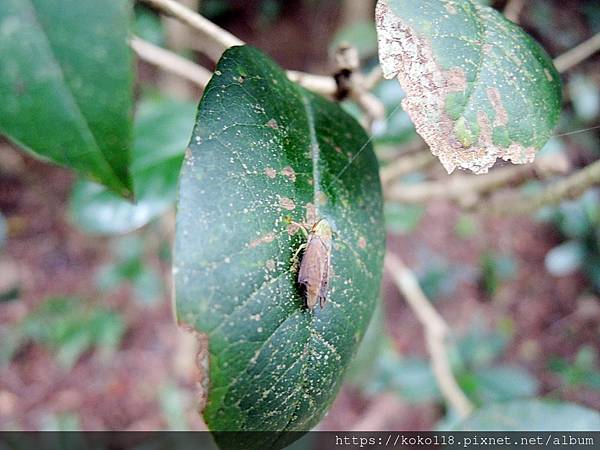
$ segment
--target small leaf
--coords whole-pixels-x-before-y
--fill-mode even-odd
[[[180,169],[183,156],[193,126],[195,107],[192,103],[152,99],[145,99],[140,105],[136,116],[131,171],[137,200],[133,204],[94,182],[80,181],[75,185],[72,193],[70,207],[71,215],[76,225],[86,232],[92,234],[121,234],[130,232],[143,226],[166,211],[174,205]]]
[[[456,426],[453,431],[561,431],[565,430],[574,431],[594,431],[600,429],[600,413],[572,403],[552,403],[540,400],[519,400],[510,402],[491,405],[477,410],[467,419]]]
[[[471,170],[476,173],[485,173],[500,158],[518,163],[531,162],[538,151],[549,138],[560,114],[561,96],[560,78],[549,57],[539,45],[521,29],[493,9],[472,0],[424,0],[420,1],[378,0],[376,13],[380,60],[386,78],[397,78],[408,96],[402,102],[403,109],[410,115],[418,131],[450,174],[457,167]]]
[[[528,372],[524,369],[516,366],[501,365],[477,370],[476,375],[478,383],[478,394],[485,402],[495,402],[512,400],[518,398],[530,397],[535,396],[539,388],[537,380]]]
[[[126,0],[4,0],[0,13],[0,131],[22,147],[40,157],[71,168],[82,174],[103,184],[121,195],[130,196],[131,184],[128,172],[131,125],[132,90],[133,77],[131,55],[127,44],[130,6]]]
[[[377,161],[363,128],[338,106],[290,82],[283,71],[259,51],[249,47],[233,47],[224,54],[200,104],[196,126],[183,167],[180,185],[174,263],[177,321],[209,336],[210,385],[204,417],[211,431],[281,431],[281,435],[267,434],[264,442],[226,442],[236,435],[216,435],[221,446],[232,448],[282,448],[289,443],[285,432],[309,430],[319,422],[337,393],[344,372],[364,334],[377,301],[382,268],[385,235]],[[326,218],[334,229],[328,301],[323,309],[306,310],[291,259],[303,240],[290,221],[312,223],[318,218]]]

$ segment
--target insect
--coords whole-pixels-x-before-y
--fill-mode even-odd
[[[319,219],[308,231],[306,227],[299,225],[306,238],[306,242],[301,245],[294,254],[293,261],[293,267],[297,267],[297,259],[300,252],[304,250],[299,269],[297,281],[304,291],[306,307],[313,311],[318,302],[321,309],[324,307],[327,297],[330,273],[330,265],[332,242],[332,229],[329,223],[326,219]]]

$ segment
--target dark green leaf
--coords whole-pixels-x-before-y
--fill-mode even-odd
[[[378,295],[385,239],[377,161],[363,129],[338,106],[288,81],[282,70],[260,52],[249,47],[234,47],[224,54],[200,104],[197,123],[184,164],[180,186],[174,264],[178,321],[209,335],[210,387],[204,417],[211,430],[264,430],[285,431],[308,430],[318,423],[335,397],[344,372],[369,323]],[[326,218],[334,229],[329,299],[324,309],[306,310],[290,260],[303,240],[301,233],[294,233],[289,221],[313,223],[316,218]],[[285,435],[278,439],[270,434],[267,442],[237,443],[244,448],[277,448],[285,446]]]
[[[561,98],[560,78],[549,57],[539,45],[521,29],[493,9],[474,1],[423,0],[419,1],[379,0],[376,13],[379,42],[379,53],[385,78],[398,78],[407,95],[401,104],[411,117],[418,131],[449,172],[457,168],[469,169],[476,173],[484,173],[500,158],[518,163],[531,162],[537,152],[549,138],[560,114]]]
[[[595,431],[600,429],[600,414],[596,411],[571,403],[552,403],[540,400],[521,400],[491,405],[477,410],[467,419],[456,426],[453,431],[560,431],[564,430],[575,431]]]
[[[126,196],[131,193],[131,184],[128,172],[131,123],[132,91],[133,76],[131,58],[127,43],[130,3],[124,0],[3,0],[0,14],[0,131],[25,149],[40,157],[71,168],[107,186],[114,191]]]
[[[99,185],[91,182],[81,181],[75,185],[71,200],[71,215],[78,226],[85,231],[92,234],[118,234],[130,232],[143,226],[172,207],[175,201],[179,174],[184,151],[189,140],[195,115],[195,107],[192,103],[150,99],[146,99],[141,103],[136,116],[131,170],[137,202],[133,203],[123,199]]]

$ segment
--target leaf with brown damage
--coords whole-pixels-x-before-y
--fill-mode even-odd
[[[376,302],[381,277],[385,236],[377,161],[366,134],[359,124],[337,105],[307,91],[288,80],[284,72],[259,51],[248,47],[234,47],[225,52],[200,104],[196,124],[181,174],[174,262],[177,320],[208,336],[208,382],[204,418],[222,448],[264,449],[283,448],[298,436],[296,432],[310,430],[323,417],[341,385],[342,376],[368,324]],[[323,308],[307,309],[307,298],[299,283],[298,267],[294,268],[294,255],[304,240],[298,224],[312,224],[325,218],[333,231],[327,271],[320,284],[327,284],[327,305]],[[244,442],[244,435],[218,431],[269,431]]]
[[[561,96],[560,78],[549,57],[539,45],[521,29],[491,8],[471,0],[424,0],[416,2],[401,0],[378,0],[376,15],[381,65],[386,78],[397,78],[407,95],[401,104],[413,121],[417,130],[449,173],[456,168],[468,169],[476,173],[486,173],[499,158],[521,164],[532,162],[536,153],[549,138],[560,114]]]

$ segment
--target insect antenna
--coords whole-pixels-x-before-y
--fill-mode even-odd
[[[371,135],[367,141],[362,145],[358,151],[338,173],[325,188],[325,189],[329,188],[332,184],[340,178],[345,172],[367,147],[372,141],[376,137],[371,132]],[[402,107],[400,102],[389,114],[385,119],[385,121],[389,121],[394,114]]]

